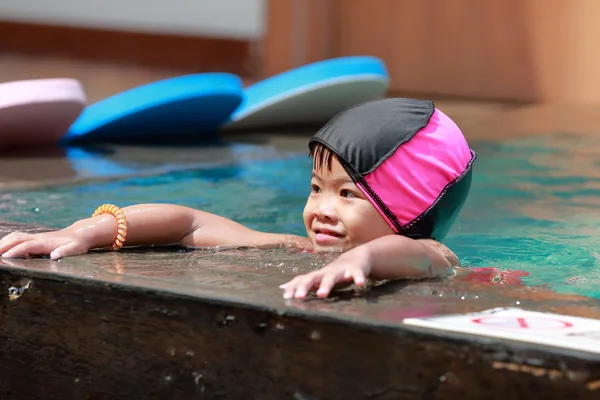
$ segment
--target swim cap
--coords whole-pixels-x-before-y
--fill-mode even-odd
[[[460,129],[450,118],[436,108],[432,101],[397,98],[390,98],[364,103],[339,113],[314,135],[308,144],[311,149],[319,142],[334,153],[355,183],[396,233],[413,238],[430,238],[440,241],[446,236],[463,206],[469,192],[472,178],[472,166],[477,154],[470,149]]]

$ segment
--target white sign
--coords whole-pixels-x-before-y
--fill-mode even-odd
[[[600,320],[548,313],[529,311],[518,308],[497,308],[476,313],[420,318],[408,318],[403,320],[404,324],[447,331],[451,331],[512,340],[596,353],[600,354]]]

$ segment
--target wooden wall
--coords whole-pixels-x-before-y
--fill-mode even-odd
[[[332,57],[363,54],[378,56],[386,62],[392,79],[391,89],[397,92],[509,101],[538,102],[600,102],[600,55],[596,43],[600,38],[600,24],[595,23],[600,15],[600,2],[593,0],[302,0],[270,0],[268,5],[267,34],[264,44],[263,75],[269,76],[303,64]]]

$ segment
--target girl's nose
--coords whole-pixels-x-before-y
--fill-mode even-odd
[[[334,222],[338,220],[336,211],[334,207],[327,203],[320,203],[315,209],[315,216],[320,219],[329,221]]]

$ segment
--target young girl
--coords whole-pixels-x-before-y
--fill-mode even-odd
[[[261,232],[253,230],[221,216],[181,206],[160,204],[142,204],[121,209],[112,205],[100,206],[91,218],[81,220],[62,230],[38,234],[12,233],[0,240],[0,253],[4,258],[28,255],[49,255],[53,259],[84,253],[93,248],[119,249],[125,242],[131,246],[173,244],[196,247],[291,246],[314,252],[340,251],[339,257],[319,270],[298,276],[281,286],[284,298],[304,299],[313,288],[319,297],[327,297],[336,284],[364,285],[367,277],[375,280],[388,279],[413,279],[450,276],[459,263],[457,257],[440,242],[447,234],[466,200],[471,184],[471,166],[476,157],[459,129],[451,119],[435,108],[434,102],[399,98],[368,102],[339,113],[311,138],[309,147],[313,162],[310,193],[303,214],[307,237]]]

